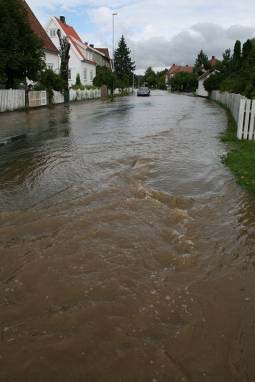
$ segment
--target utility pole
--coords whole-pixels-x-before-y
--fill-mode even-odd
[[[115,68],[114,67],[114,61],[115,45],[115,16],[119,15],[117,14],[119,13],[112,13],[112,46],[113,62],[113,72]]]

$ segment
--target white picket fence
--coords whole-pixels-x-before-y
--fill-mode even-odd
[[[0,112],[12,111],[20,109],[25,108],[25,90],[14,90],[11,89],[7,90],[0,90]],[[77,101],[91,99],[97,99],[101,97],[101,89],[79,90],[74,90],[70,89],[70,101]],[[30,91],[28,95],[29,103],[29,107],[33,108],[34,107],[46,106],[48,104],[47,93],[46,91]],[[53,91],[53,104],[59,104],[64,103],[64,95],[60,92]]]
[[[29,107],[33,108],[34,107],[46,106],[47,104],[47,92],[45,91],[31,91],[28,93],[29,103]]]
[[[71,89],[70,92],[70,101],[78,101],[90,99],[96,99],[101,97],[101,90],[99,89],[95,89],[77,90]]]
[[[59,104],[64,103],[64,95],[60,92],[54,91],[53,89],[53,101],[52,99],[53,104]]]
[[[231,112],[237,124],[237,138],[241,140],[255,140],[255,100],[253,101],[239,94],[226,93],[226,92],[222,93],[218,91],[212,91],[211,97],[213,100],[218,101],[226,105]]]
[[[6,90],[0,90],[0,112],[11,111],[21,109],[25,107],[25,91],[23,90],[10,89]]]

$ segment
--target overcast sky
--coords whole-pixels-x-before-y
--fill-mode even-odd
[[[68,23],[74,26],[85,40],[98,46],[112,47],[112,13],[117,11],[116,30],[117,38],[124,34],[132,51],[139,71],[149,66],[156,68],[169,67],[172,63],[181,64],[192,64],[199,50],[204,49],[209,56],[221,57],[223,51],[228,48],[232,48],[237,38],[242,41],[255,36],[254,18],[255,10],[255,0],[249,0],[164,0],[70,0],[26,0],[44,25],[50,15],[65,15]]]

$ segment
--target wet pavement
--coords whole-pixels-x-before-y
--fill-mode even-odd
[[[198,382],[255,381],[254,351],[255,347],[255,200],[239,187],[221,159],[228,148],[218,140],[227,123],[225,113],[216,105],[200,98],[154,92],[150,98],[127,97],[118,99],[113,103],[97,101],[32,111],[28,113],[8,113],[0,116],[0,140],[17,134],[26,135],[21,140],[0,147],[0,382],[63,382],[67,381],[110,382]]]

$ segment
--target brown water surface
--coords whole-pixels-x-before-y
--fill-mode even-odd
[[[226,118],[223,111],[208,101],[192,97],[171,95],[155,91],[149,99],[133,97],[121,98],[112,103],[95,102],[32,111],[28,113],[13,113],[0,116],[0,140],[15,134],[26,134],[26,139],[0,147],[0,382],[65,382],[77,381],[100,382],[198,382],[255,381],[255,251],[255,201],[235,183],[233,176],[220,160],[227,148],[219,141],[219,135],[226,127]]]

